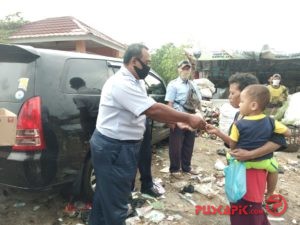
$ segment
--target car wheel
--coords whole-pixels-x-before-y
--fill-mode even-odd
[[[92,165],[91,159],[89,159],[86,164],[83,176],[83,196],[86,197],[87,200],[92,201],[96,186],[96,178],[93,166]]]

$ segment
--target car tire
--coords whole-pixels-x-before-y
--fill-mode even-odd
[[[92,201],[94,193],[96,186],[96,179],[94,171],[91,160],[91,158],[89,158],[85,166],[84,172],[83,175],[83,182],[82,187],[83,189],[82,193],[86,200],[91,201]]]

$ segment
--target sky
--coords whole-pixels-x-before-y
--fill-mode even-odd
[[[67,16],[72,16],[101,32],[122,43],[129,44],[136,42],[142,42],[152,49],[156,49],[167,43],[173,43],[178,46],[184,44],[192,45],[195,50],[219,50],[223,49],[260,51],[265,44],[278,51],[289,52],[300,52],[300,16],[299,9],[300,1],[294,0],[191,0],[88,0],[81,1],[61,0],[0,0],[0,19],[4,19],[7,15],[19,12],[25,20],[34,21],[52,17]]]

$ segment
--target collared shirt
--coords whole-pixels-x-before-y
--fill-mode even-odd
[[[141,114],[146,110],[156,103],[152,98],[147,96],[147,93],[145,88],[145,84],[143,80],[138,80],[130,73],[126,67],[122,66],[118,72],[107,80],[102,90],[98,116],[97,120],[96,129],[106,136],[120,140],[142,140],[145,127],[146,116]]]
[[[184,81],[179,77],[169,82],[171,83],[169,83],[167,86],[166,96],[165,97],[165,101],[169,102],[173,102],[173,108],[181,112],[185,112],[185,111],[182,106],[186,101],[188,92],[189,90],[189,86],[188,81]]]

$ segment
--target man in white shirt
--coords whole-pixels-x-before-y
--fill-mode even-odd
[[[205,121],[198,116],[185,113],[179,112],[163,104],[155,102],[151,97],[148,97],[144,84],[143,79],[147,76],[149,71],[150,55],[147,47],[141,44],[132,44],[128,48],[124,55],[123,61],[124,65],[121,68],[115,75],[108,79],[103,88],[100,102],[96,128],[90,141],[93,165],[96,176],[96,188],[94,196],[93,205],[89,220],[89,225],[125,225],[125,221],[127,214],[127,208],[128,198],[131,192],[131,185],[137,169],[138,155],[145,128],[145,124],[146,116],[152,119],[168,123],[184,122],[194,128],[205,128]]]

